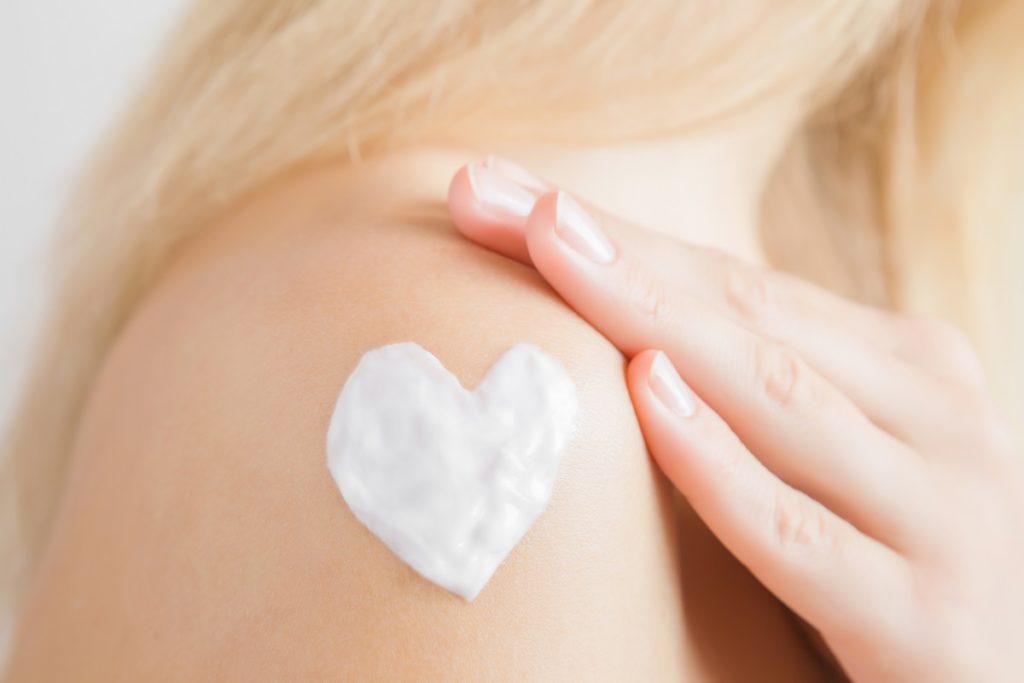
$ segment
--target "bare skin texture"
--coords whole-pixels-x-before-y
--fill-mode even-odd
[[[734,258],[657,235],[586,208],[566,192],[545,190],[536,201],[515,202],[520,217],[506,211],[510,177],[529,177],[527,170],[493,159],[486,165],[469,165],[454,177],[449,197],[453,218],[467,237],[535,267],[565,300],[630,358],[629,389],[652,456],[713,532],[767,587],[818,630],[842,669],[855,681],[1017,681],[1024,670],[1018,647],[1024,630],[1024,594],[1017,585],[1024,570],[1024,470],[1009,424],[988,395],[981,362],[964,334],[945,321],[867,307],[783,273],[753,268]]]
[[[823,672],[789,613],[709,534],[649,459],[628,393],[623,355],[564,304],[533,270],[458,237],[442,203],[451,165],[420,195],[408,190],[419,178],[322,168],[267,189],[181,251],[128,323],[101,370],[81,425],[62,506],[25,606],[9,681],[92,680],[816,680]],[[435,354],[467,385],[474,385],[500,353],[516,342],[533,342],[561,359],[578,386],[582,412],[579,428],[563,460],[551,504],[474,603],[468,604],[418,577],[357,522],[345,506],[324,465],[324,435],[335,396],[363,351],[399,340],[414,340]]]

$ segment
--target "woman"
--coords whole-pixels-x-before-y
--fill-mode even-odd
[[[674,317],[671,335],[650,334],[616,302],[615,278],[570,279],[542,247],[567,197],[546,190],[564,186],[639,229],[579,207],[612,235],[596,239],[598,260],[631,265],[641,311],[677,314],[683,291],[710,327],[688,335],[723,353],[702,378],[686,366],[661,374],[678,413],[706,417],[745,470],[816,501],[805,453],[838,444],[834,422],[806,419],[809,442],[788,441],[800,428],[783,420],[730,443],[743,393],[724,389],[738,340],[782,337],[794,351],[779,368],[807,367],[854,417],[877,405],[881,413],[850,426],[851,441],[878,424],[878,440],[908,424],[960,437],[955,453],[986,452],[984,463],[1009,463],[999,427],[956,430],[958,410],[917,411],[905,400],[863,405],[845,380],[878,376],[915,401],[923,394],[905,367],[950,380],[941,396],[981,405],[973,356],[930,323],[866,324],[887,318],[813,290],[818,313],[763,326],[759,279],[721,279],[724,257],[665,244],[692,243],[793,272],[863,304],[956,316],[981,345],[995,392],[1010,397],[1021,376],[1012,359],[1008,215],[1015,158],[1007,135],[1022,112],[1021,94],[1005,86],[1021,68],[1020,5],[861,1],[744,3],[742,10],[704,2],[660,8],[618,3],[222,3],[193,10],[173,37],[163,61],[82,187],[64,238],[60,292],[6,460],[19,501],[11,553],[32,570],[13,647],[12,680],[132,678],[670,680],[705,677],[804,680],[832,675],[831,651],[852,676],[1013,674],[1013,663],[984,656],[1011,638],[1012,618],[972,640],[946,627],[919,641],[896,643],[918,612],[898,601],[907,591],[865,593],[865,601],[908,619],[897,629],[878,610],[844,631],[835,585],[778,569],[786,562],[748,542],[722,501],[738,502],[697,467],[682,424],[661,420],[648,372],[693,358]],[[509,345],[529,340],[563,361],[578,388],[581,412],[548,508],[470,606],[418,578],[357,522],[342,503],[323,463],[323,440],[334,397],[364,351],[401,339],[419,342],[471,387]],[[850,482],[850,496],[826,506],[849,525],[885,491]],[[497,159],[459,173],[450,194],[455,224],[490,253],[457,234],[443,204],[453,172],[492,149],[519,160],[545,181]],[[1005,524],[988,545],[1011,549],[983,565],[1011,571],[1020,554]],[[815,349],[798,345],[823,330],[846,351],[809,362]],[[1019,481],[1012,464],[977,487],[1011,511],[995,481]],[[878,568],[849,572],[847,595],[869,590]],[[796,523],[790,547],[818,548],[806,525]],[[683,503],[646,453],[645,438],[657,460],[694,506]],[[773,593],[823,632],[825,649]],[[788,465],[768,456],[780,443],[801,454]],[[825,372],[831,356],[849,360],[846,379]],[[820,467],[852,477],[848,456]],[[723,323],[718,308],[751,318]]]

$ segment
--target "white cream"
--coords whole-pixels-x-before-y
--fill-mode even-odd
[[[577,414],[576,388],[559,361],[536,347],[520,343],[503,354],[474,391],[467,391],[437,358],[414,342],[387,345],[367,352],[349,377],[338,398],[328,431],[327,463],[340,492],[355,516],[397,555],[425,578],[472,601],[549,502],[561,456]]]

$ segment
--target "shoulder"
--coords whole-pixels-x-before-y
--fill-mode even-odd
[[[449,227],[442,206],[410,205],[407,217],[352,221],[331,204],[305,200],[301,186],[280,198],[244,207],[183,251],[139,307],[110,353],[84,415],[64,504],[25,622],[23,654],[64,647],[62,661],[98,675],[130,643],[134,666],[145,672],[175,661],[186,679],[226,670],[275,678],[375,677],[408,665],[408,675],[477,679],[485,671],[521,672],[526,678],[570,667],[561,673],[628,671],[641,656],[657,671],[679,665],[674,650],[682,615],[666,618],[662,600],[678,605],[677,558],[666,491],[648,461],[624,383],[622,358],[616,350],[565,307],[531,270],[467,243]],[[326,432],[337,394],[365,351],[396,341],[414,341],[433,353],[464,385],[474,386],[503,351],[520,342],[531,342],[560,360],[577,386],[580,406],[577,428],[561,464],[550,505],[471,607],[413,574],[352,517],[324,463]],[[403,647],[404,664],[395,663],[380,650],[382,637]],[[602,622],[610,617],[644,629],[642,639]],[[553,647],[565,655],[557,666],[545,656]],[[471,654],[455,662],[446,653],[454,649]]]
[[[434,354],[465,386],[475,386],[501,354],[518,343],[531,343],[559,359],[577,384],[584,407],[582,435],[598,431],[604,444],[616,445],[611,428],[621,431],[622,444],[642,444],[625,386],[622,354],[565,305],[532,269],[467,242],[452,228],[443,204],[413,201],[397,207],[388,217],[346,217],[338,207],[296,205],[288,194],[280,201],[281,217],[270,216],[278,206],[245,208],[176,260],[134,316],[111,355],[106,377],[152,375],[154,381],[132,388],[194,414],[195,420],[219,420],[209,426],[229,428],[235,419],[249,421],[263,412],[278,419],[262,424],[279,429],[289,410],[302,411],[306,421],[293,427],[322,437],[338,392],[364,352],[395,342],[413,341]]]

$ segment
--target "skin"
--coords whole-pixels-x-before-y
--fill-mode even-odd
[[[61,508],[23,609],[8,681],[173,680],[820,680],[825,672],[792,616],[711,534],[650,460],[630,397],[623,354],[563,303],[533,268],[480,248],[457,234],[442,203],[448,179],[461,160],[430,164],[388,162],[351,171],[337,165],[311,170],[262,191],[180,250],[127,322],[101,370],[82,419]],[[550,506],[471,605],[420,578],[391,554],[348,511],[325,467],[324,436],[337,392],[365,349],[412,338],[437,355],[466,386],[473,386],[502,351],[520,340],[535,343],[561,359],[579,388],[580,428],[565,454]]]
[[[533,266],[570,306],[630,359],[627,375],[631,397],[653,457],[717,537],[760,581],[820,633],[843,670],[854,680],[1020,680],[1024,671],[1019,645],[1024,635],[1024,460],[986,390],[980,364],[965,337],[949,324],[879,311],[843,299],[800,280],[650,232],[587,207],[541,180],[523,184],[538,199],[519,215],[495,209],[507,185],[494,179],[522,181],[528,173],[502,160],[465,168],[454,177],[449,197],[452,214],[461,231],[475,241]]]

